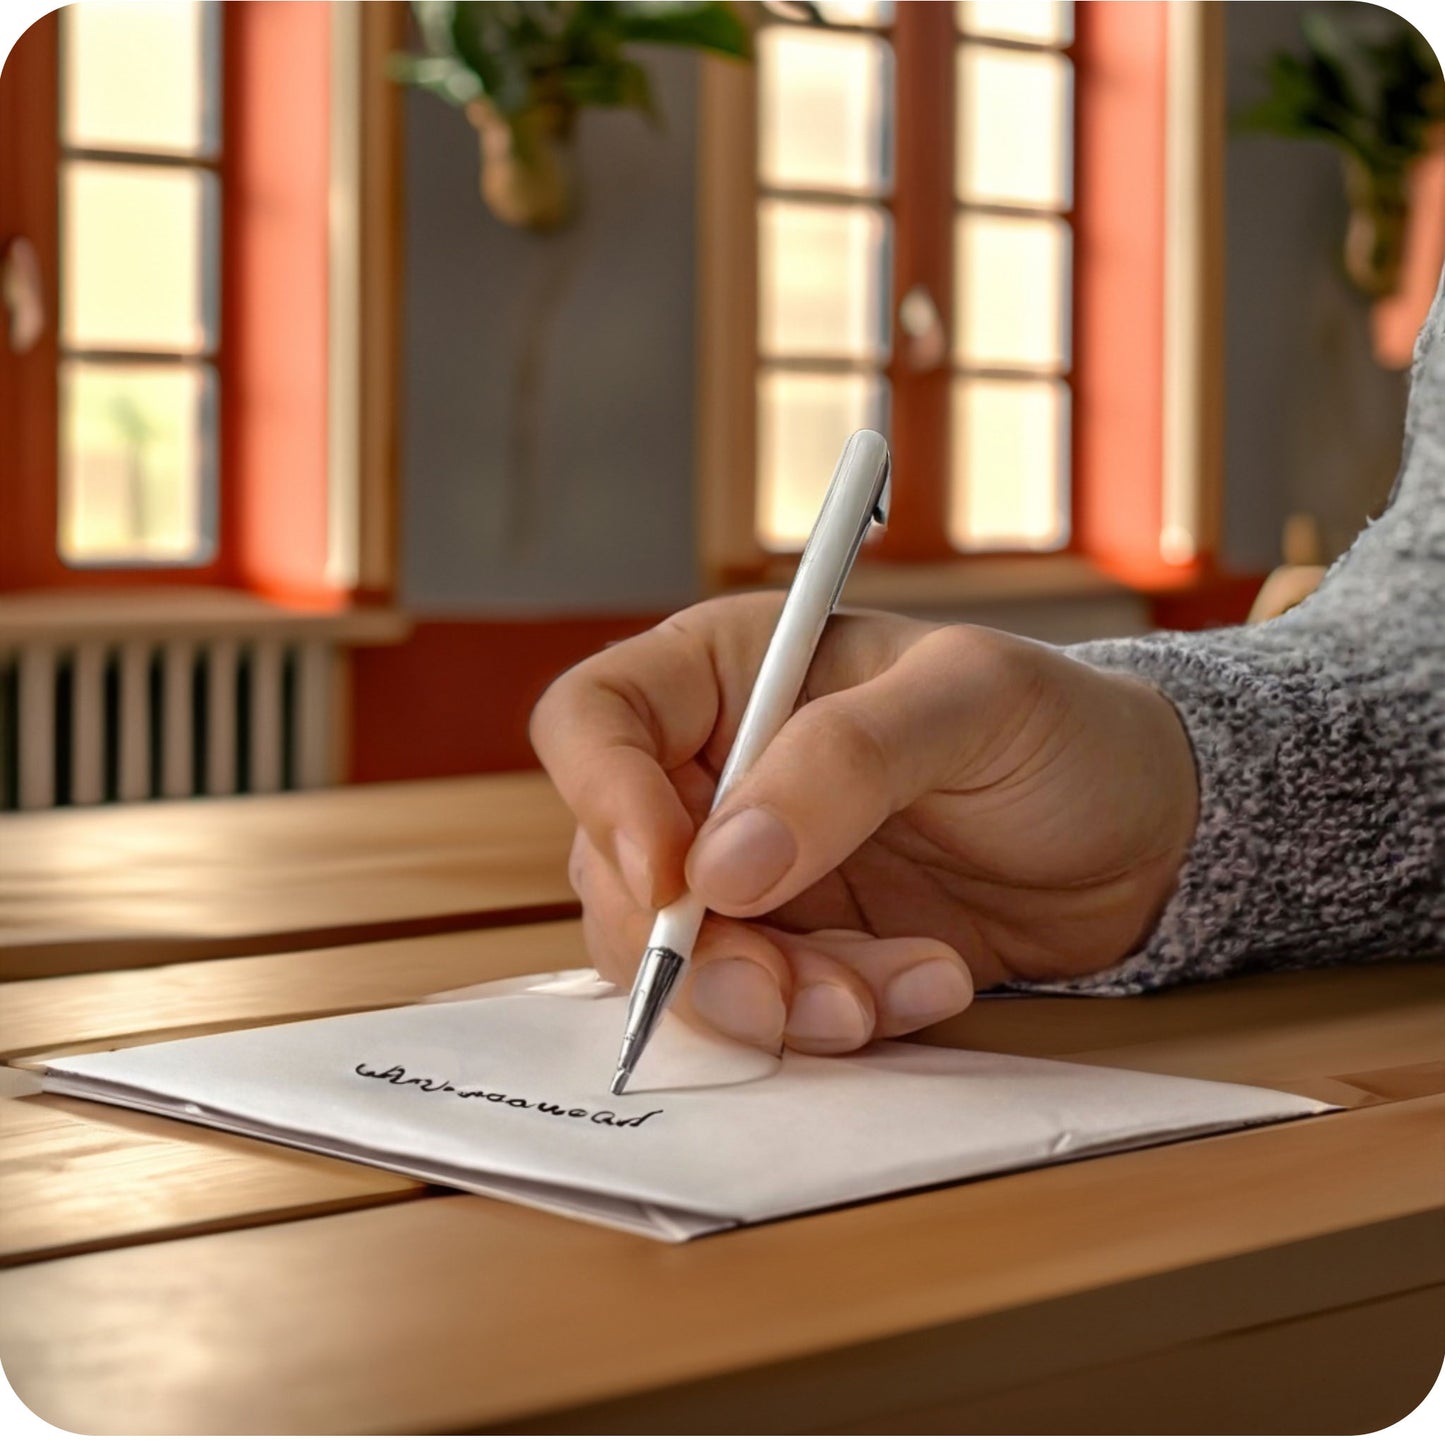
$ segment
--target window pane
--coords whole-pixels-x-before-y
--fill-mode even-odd
[[[72,362],[61,366],[61,454],[59,548],[63,560],[74,565],[101,563],[195,563],[207,560],[213,549],[214,471],[214,375],[207,365],[130,366]]]
[[[767,201],[760,204],[759,347],[765,355],[868,359],[881,355],[887,347],[887,218],[883,212],[866,206],[812,205]]]
[[[1068,44],[1072,38],[1073,5],[1063,0],[960,0],[956,7],[958,26],[970,34],[1059,45]]]
[[[1067,542],[1068,388],[1058,382],[961,379],[954,384],[952,427],[953,483],[949,521],[950,538],[959,549],[1053,549]]]
[[[765,371],[759,380],[758,535],[763,546],[782,550],[803,545],[812,526],[844,443],[853,431],[865,427],[882,430],[886,388],[878,375],[826,375]]]
[[[1066,299],[1070,234],[1065,222],[1051,217],[1029,218],[973,213],[959,217],[955,235],[955,283],[958,299],[955,332],[955,359],[961,365],[986,366],[1066,367],[1069,347]]]
[[[1071,68],[1066,58],[1051,53],[1018,51],[966,44],[958,48],[958,191],[962,200],[1063,208],[1070,204]]]
[[[68,347],[180,351],[204,350],[214,337],[214,288],[208,274],[210,219],[215,213],[215,177],[198,170],[77,161],[66,163],[63,192],[62,293],[62,339]]]
[[[876,193],[886,187],[888,170],[891,51],[884,41],[867,36],[837,34],[773,25],[758,35],[760,176],[764,185],[844,189]]]
[[[165,1],[161,3],[79,3],[63,8],[62,137],[67,145],[192,153],[210,152],[216,142],[217,87],[206,82],[214,67],[219,6]]]
[[[823,19],[830,24],[881,25],[891,23],[895,7],[891,0],[821,0],[817,8]]]

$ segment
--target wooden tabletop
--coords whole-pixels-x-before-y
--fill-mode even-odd
[[[543,775],[528,773],[239,798],[53,810],[0,817],[0,979],[272,952],[572,915],[578,908],[565,872],[572,820]]]
[[[1367,1431],[1398,1417],[1426,1392],[1445,1348],[1445,964],[1417,963],[1270,975],[1124,1000],[981,1000],[964,1016],[923,1036],[932,1042],[1287,1087],[1346,1105],[1343,1113],[917,1193],[672,1246],[107,1106],[35,1094],[0,1099],[0,1358],[19,1395],[53,1424],[93,1433],[405,1432],[513,1428],[587,1432],[862,1430]],[[484,979],[584,963],[578,925],[559,922],[0,984],[0,1053],[14,1085],[47,1054],[403,1002]]]

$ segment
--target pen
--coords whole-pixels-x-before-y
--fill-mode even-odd
[[[714,813],[737,779],[755,762],[792,713],[825,626],[871,524],[886,525],[889,501],[890,456],[885,440],[876,432],[860,429],[847,440],[797,568],[715,792],[709,813]],[[659,911],[631,991],[619,1060],[610,1088],[621,1095],[688,964],[705,914],[704,904],[687,892]]]

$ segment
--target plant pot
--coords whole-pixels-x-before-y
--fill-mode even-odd
[[[1350,210],[1344,250],[1345,269],[1353,284],[1367,297],[1375,301],[1393,295],[1399,287],[1409,209],[1407,178],[1405,170],[1372,171],[1352,155],[1344,156],[1346,192]]]
[[[479,134],[481,159],[480,192],[490,211],[506,224],[539,231],[557,230],[573,217],[576,201],[576,164],[571,140],[572,110],[556,103],[539,104],[508,120],[488,100],[480,99],[467,104],[466,115]]]

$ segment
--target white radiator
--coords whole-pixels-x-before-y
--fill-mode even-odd
[[[291,640],[269,635],[255,638],[182,639],[24,643],[0,650],[0,808],[13,810],[198,796],[221,796],[324,786],[336,780],[335,703],[337,644],[330,640]]]

